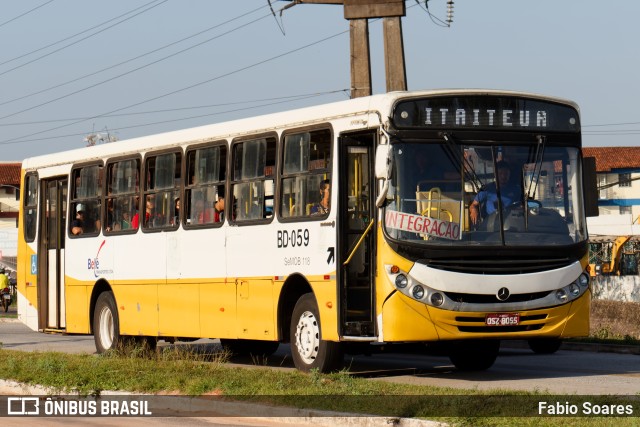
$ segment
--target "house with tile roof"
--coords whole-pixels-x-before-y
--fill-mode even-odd
[[[599,196],[598,203],[600,217],[589,218],[588,226],[590,235],[594,236],[603,235],[611,236],[632,235],[640,235],[640,147],[584,147],[582,151],[584,157],[595,157],[598,182]]]
[[[21,167],[21,163],[11,162],[0,162],[0,264],[11,269],[15,269],[17,252],[17,231],[19,211],[19,191]]]

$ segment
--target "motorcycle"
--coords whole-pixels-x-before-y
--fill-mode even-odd
[[[3,288],[5,289],[0,290],[0,297],[2,301],[2,306],[4,309],[5,314],[8,310],[10,305],[11,305],[11,301],[12,297],[10,289],[7,287]]]

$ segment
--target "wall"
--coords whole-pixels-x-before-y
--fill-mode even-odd
[[[609,300],[627,302],[640,302],[640,276],[635,275],[633,276],[598,276],[592,279],[592,283],[593,299]]]

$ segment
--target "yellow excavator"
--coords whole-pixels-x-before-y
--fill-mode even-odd
[[[623,253],[623,246],[630,240],[632,236],[618,236],[615,240],[611,249],[611,256],[609,262],[604,262],[601,264],[590,264],[590,272],[591,276],[601,275],[620,275],[620,263]]]

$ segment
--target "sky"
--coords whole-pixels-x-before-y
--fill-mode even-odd
[[[25,0],[0,2],[0,161],[20,161],[28,157],[83,147],[92,132],[120,140],[350,98],[349,25],[339,5],[299,4],[280,12],[290,1],[271,0],[274,15],[267,0]],[[634,146],[640,139],[639,25],[640,2],[629,0],[607,2],[587,0],[540,0],[533,2],[506,0],[455,0],[452,25],[442,26],[447,14],[446,0],[428,0],[428,14],[424,0],[406,0],[407,12],[402,20],[408,89],[475,88],[519,90],[574,100],[580,106],[584,146]],[[384,59],[381,20],[370,20],[373,94],[385,92]]]

